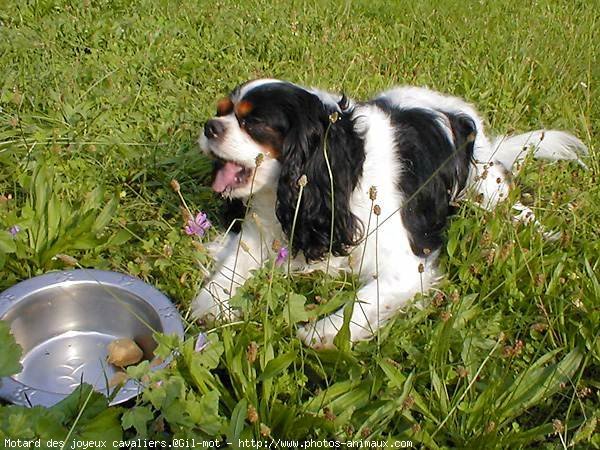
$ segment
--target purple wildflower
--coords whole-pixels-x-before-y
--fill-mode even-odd
[[[287,248],[286,247],[282,247],[278,250],[277,255],[275,261],[276,266],[280,266],[287,260],[289,253]]]
[[[8,230],[10,234],[14,237],[21,231],[21,229],[18,225],[14,225]]]
[[[195,345],[195,349],[194,347],[195,352],[200,352],[204,350],[209,344],[208,337],[206,333],[200,332],[198,335]]]
[[[211,227],[211,222],[207,219],[207,215],[203,212],[199,212],[195,218],[188,219],[187,224],[184,228],[187,235],[195,235],[200,237],[204,236],[205,232]]]

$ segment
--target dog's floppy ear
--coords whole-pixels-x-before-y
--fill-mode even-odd
[[[341,114],[331,111],[313,94],[304,91],[299,93],[298,104],[293,122],[284,139],[281,157],[282,171],[279,180],[276,213],[284,231],[291,242],[292,227],[294,231],[292,253],[303,252],[307,260],[321,259],[331,246],[333,256],[346,255],[348,246],[355,245],[362,232],[360,221],[351,213],[349,203],[352,192],[360,178],[365,157],[362,137],[355,132],[353,121],[349,114]],[[297,206],[300,189],[298,182],[304,174],[307,179],[299,206]],[[333,176],[333,196],[328,163]],[[332,207],[333,209],[333,242],[331,234]],[[298,209],[294,227],[296,208]]]

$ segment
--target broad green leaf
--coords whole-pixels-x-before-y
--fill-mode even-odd
[[[388,383],[390,387],[401,388],[404,384],[406,377],[398,368],[390,362],[386,360],[380,360],[379,365],[382,369],[388,378]]]
[[[16,250],[16,244],[13,236],[8,232],[4,230],[0,230],[0,253],[14,253]]]
[[[266,322],[264,326],[265,330],[264,335],[264,339],[265,345],[260,354],[260,366],[263,371],[266,366],[274,357],[274,349],[272,343],[272,337],[271,326],[270,322]],[[262,401],[269,402],[271,398],[272,389],[273,385],[273,378],[263,380],[262,386],[263,396]]]
[[[143,360],[138,364],[127,367],[126,372],[129,378],[140,380],[146,375],[150,372],[151,368],[150,367],[150,362],[147,360]]]
[[[112,445],[122,440],[122,434],[123,434],[119,418],[122,409],[113,407],[107,408],[87,420],[81,420],[76,425],[76,436],[78,440],[90,442],[98,442],[103,441],[107,443],[107,448],[111,448],[115,450],[119,450],[118,445]]]
[[[237,443],[244,429],[245,425],[245,419],[247,414],[248,402],[245,398],[242,398],[237,404],[233,410],[231,416],[230,423],[228,428],[227,437],[228,442],[233,442]]]
[[[135,428],[136,431],[139,437],[146,438],[148,434],[147,431],[147,423],[154,418],[154,416],[149,406],[136,406],[125,411],[121,419],[121,422],[124,429]]]
[[[449,400],[447,392],[444,384],[441,380],[435,369],[436,368],[431,368],[431,383],[435,394],[439,401],[442,413],[447,416],[449,407]]]
[[[73,240],[70,246],[71,248],[79,250],[87,250],[96,248],[103,242],[96,238],[92,235],[86,235],[76,238],[78,239]]]
[[[95,417],[107,409],[108,401],[106,397],[93,389],[91,385],[85,383],[80,385],[68,396],[63,400],[51,408],[56,414],[62,415],[64,424],[68,425],[79,416],[79,423],[82,424],[88,421],[93,421]]]
[[[94,211],[89,211],[81,216],[77,215],[74,221],[70,230],[70,237],[77,238],[83,236],[90,235],[92,228],[93,224],[95,221],[95,216]]]
[[[208,335],[208,341],[205,348],[202,351],[198,352],[193,351],[194,342],[190,342],[189,344],[191,352],[191,358],[190,369],[193,372],[196,366],[200,366],[210,370],[214,369],[218,366],[220,358],[224,351],[224,347],[223,343],[219,341],[217,334],[213,333]]]
[[[550,295],[554,290],[559,283],[561,276],[565,266],[565,262],[567,257],[566,253],[562,259],[562,260],[556,267],[553,273],[547,286],[545,294]]]
[[[3,431],[6,431],[9,436],[24,439],[34,439],[36,435],[34,428],[34,425],[31,420],[31,414],[24,407],[20,407],[16,408],[13,408],[10,414],[6,414],[6,424]]]
[[[454,256],[459,240],[459,233],[454,233],[452,234],[451,234],[448,240],[446,247],[447,253],[450,257]]]
[[[122,245],[127,242],[132,238],[132,234],[127,230],[125,229],[121,229],[109,238],[108,243],[110,245],[114,246],[118,246]]]
[[[284,318],[288,324],[293,324],[299,322],[308,321],[309,316],[305,309],[305,305],[306,299],[303,295],[292,293],[289,297],[288,307],[284,309]]]
[[[44,162],[39,162],[33,177],[32,181],[34,184],[33,188],[34,194],[34,209],[38,219],[43,215],[45,215],[48,199],[48,195],[52,192],[52,174],[49,174],[47,168],[43,166]]]
[[[296,358],[296,354],[291,352],[284,354],[277,357],[268,362],[264,370],[259,377],[257,381],[262,381],[276,376],[283,372]]]
[[[304,405],[305,410],[313,413],[317,413],[323,404],[328,404],[333,400],[350,391],[360,384],[360,380],[354,380],[352,381],[348,380],[346,381],[342,381],[335,383],[312,398],[307,401]]]
[[[583,359],[583,353],[577,348],[568,353],[559,363],[550,365],[546,367],[539,367],[535,364],[520,375],[507,390],[508,394],[504,401],[497,409],[499,413],[499,418],[501,421],[510,420],[526,409],[535,405],[544,399],[550,397],[560,390],[560,385],[564,383],[568,384],[573,377],[580,366]]]
[[[329,403],[329,405],[336,414],[339,414],[347,409],[352,407],[358,410],[359,409],[365,407],[370,401],[370,386],[366,383],[361,383],[355,388],[341,395]]]
[[[118,202],[116,198],[112,198],[104,207],[100,213],[97,217],[92,227],[92,232],[97,233],[104,229],[110,222],[116,211],[117,210]]]
[[[580,426],[575,434],[572,439],[571,444],[573,446],[576,444],[583,442],[589,442],[592,435],[596,430],[598,421],[597,417],[591,417],[581,426]]]
[[[36,211],[36,221],[31,228],[31,232],[34,236],[34,240],[35,244],[34,247],[36,254],[40,254],[43,250],[47,248],[48,243],[47,236],[47,215],[45,213],[40,216]]]
[[[85,212],[91,209],[99,209],[104,202],[104,198],[105,190],[104,186],[99,185],[86,195],[86,200],[84,203],[84,207],[83,211]]]
[[[336,335],[334,339],[334,343],[336,347],[343,351],[350,351],[351,343],[350,323],[352,318],[354,308],[360,308],[360,305],[358,304],[359,300],[347,302],[343,309],[343,322],[342,326]]]
[[[0,352],[0,377],[12,375],[20,372],[22,368],[20,362],[19,362],[22,355],[22,349],[16,342],[13,336],[10,332],[10,328],[7,322],[0,320],[0,348],[2,349]]]
[[[59,234],[60,230],[61,220],[60,202],[56,194],[52,194],[48,203],[47,208],[47,239],[50,244],[54,241]]]
[[[154,355],[163,359],[165,359],[170,356],[174,351],[179,349],[182,342],[180,338],[176,334],[172,334],[154,333],[153,336],[154,341],[158,344],[157,348],[154,351]]]
[[[357,432],[357,436],[361,436],[365,437],[365,432],[369,433],[381,429],[398,414],[401,414],[403,402],[404,402],[412,389],[412,381],[415,373],[411,373],[407,378],[403,386],[402,393],[397,397],[391,400],[386,401],[365,419],[361,427]]]
[[[193,422],[207,434],[213,436],[217,434],[221,428],[223,420],[219,415],[219,391],[213,390],[204,395],[198,400],[188,400],[187,406],[187,410]]]

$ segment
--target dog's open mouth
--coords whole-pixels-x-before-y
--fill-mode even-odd
[[[216,193],[226,194],[249,183],[252,177],[253,172],[253,168],[246,167],[239,163],[232,161],[228,161],[217,159],[215,163],[215,173],[212,188]]]

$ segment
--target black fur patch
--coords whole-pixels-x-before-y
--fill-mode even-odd
[[[224,224],[228,227],[233,223],[231,230],[235,233],[239,233],[241,230],[242,223],[245,218],[246,211],[246,207],[241,200],[237,199],[233,199],[227,200],[225,202]]]
[[[362,169],[365,158],[363,140],[354,130],[354,124],[350,114],[340,114],[334,124],[329,117],[333,112],[315,95],[303,89],[288,83],[274,83],[260,86],[252,90],[245,96],[255,106],[248,119],[265,121],[271,128],[277,130],[283,138],[279,158],[283,168],[278,183],[276,214],[286,235],[290,238],[300,189],[297,183],[302,175],[306,175],[308,182],[303,191],[294,230],[292,253],[303,252],[307,260],[321,259],[329,249],[331,236],[331,220],[332,200],[330,182],[324,151],[325,144],[334,179],[334,219],[332,253],[337,256],[347,254],[347,248],[356,244],[362,233],[362,224],[350,211],[349,203],[350,197],[362,174]]]
[[[404,196],[401,214],[404,225],[409,233],[411,248],[416,255],[423,256],[437,249],[442,245],[448,217],[455,212],[451,203],[453,192],[459,192],[465,187],[473,154],[473,144],[476,130],[474,122],[467,116],[443,112],[452,127],[454,142],[450,141],[434,112],[419,108],[401,109],[391,105],[383,99],[378,99],[374,103],[389,114],[395,130],[395,144],[402,167],[398,185]]]

